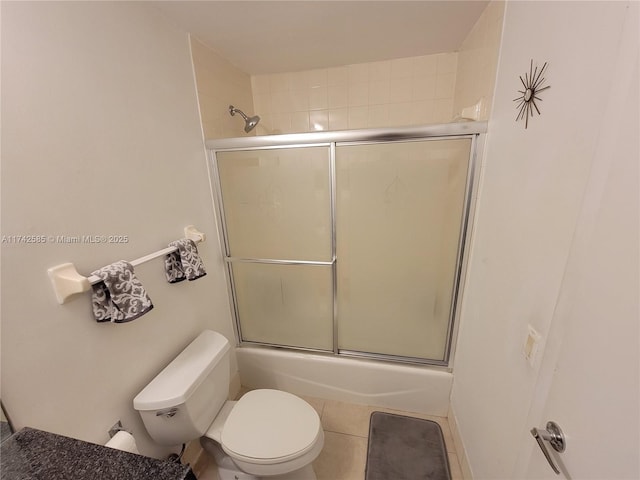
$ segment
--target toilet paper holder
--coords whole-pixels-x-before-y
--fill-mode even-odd
[[[124,431],[131,434],[132,432],[129,431],[124,428],[121,421],[119,420],[118,419],[117,423],[112,426],[108,431],[109,437],[112,438],[120,431]]]
[[[130,453],[140,455],[134,436],[123,428],[121,423],[119,420],[109,431],[111,439],[104,444],[105,447]]]

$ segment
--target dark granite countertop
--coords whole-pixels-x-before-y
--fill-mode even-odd
[[[197,480],[188,466],[134,454],[87,442],[26,427],[2,443],[0,450],[0,479],[5,480],[133,480]]]

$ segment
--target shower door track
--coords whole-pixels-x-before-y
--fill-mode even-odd
[[[223,244],[226,277],[234,320],[234,329],[239,346],[247,345],[305,351],[323,354],[396,362],[447,367],[452,357],[458,324],[459,308],[467,261],[467,238],[474,207],[473,196],[477,179],[476,161],[478,153],[482,148],[483,136],[487,131],[487,122],[460,122],[454,123],[409,127],[315,132],[243,137],[207,140],[208,164],[213,201]],[[464,198],[464,205],[457,251],[453,290],[445,351],[443,360],[426,359],[369,352],[352,351],[338,348],[336,239],[336,146],[446,139],[471,138],[470,156]],[[330,156],[330,179],[331,244],[332,256],[331,261],[317,261],[230,257],[228,239],[220,180],[217,167],[216,152],[248,151],[255,150],[312,147],[329,147]],[[237,304],[236,291],[231,266],[233,262],[291,265],[319,265],[332,267],[333,285],[333,351],[299,346],[249,341],[243,339]]]
[[[424,126],[331,131],[322,131],[314,132],[270,135],[212,139],[206,141],[206,148],[211,151],[239,150],[276,147],[285,148],[293,148],[303,146],[325,146],[332,143],[375,142],[388,142],[439,137],[458,137],[468,135],[479,135],[487,132],[487,122],[459,122]]]

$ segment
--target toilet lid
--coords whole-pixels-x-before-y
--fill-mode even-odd
[[[292,456],[302,455],[312,448],[320,430],[320,421],[317,413],[308,403],[296,396],[285,392],[267,389],[248,391],[235,405],[224,425],[221,436],[221,445],[228,454],[254,460],[260,463]]]

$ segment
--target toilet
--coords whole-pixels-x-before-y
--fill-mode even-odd
[[[251,480],[265,478],[273,480],[315,480],[316,476],[311,465],[324,446],[324,435],[317,412],[305,401],[290,393],[268,389],[253,390],[247,393],[238,401],[227,401],[229,390],[229,342],[222,334],[208,330],[203,332],[189,345],[134,398],[134,407],[140,414],[150,436],[160,445],[179,445],[199,438],[204,450],[215,458],[221,480]]]

